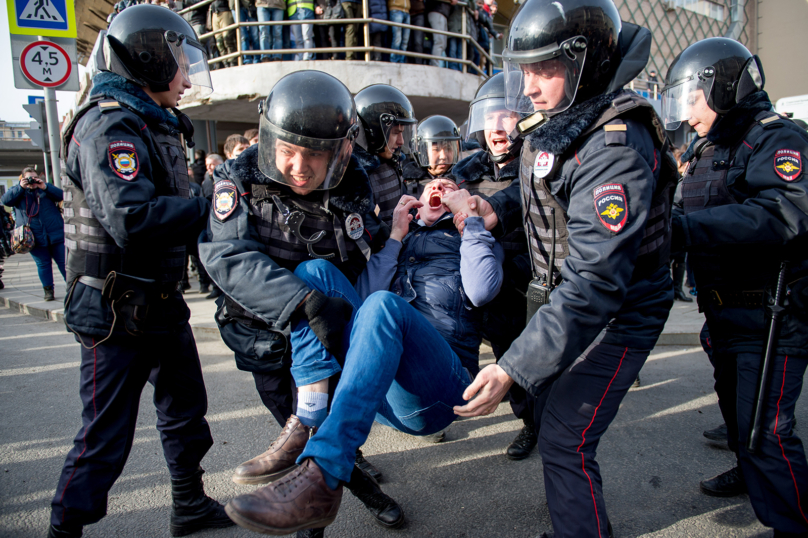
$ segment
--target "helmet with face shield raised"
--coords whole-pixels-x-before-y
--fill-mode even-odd
[[[484,81],[479,87],[474,98],[470,103],[468,120],[466,132],[466,140],[475,139],[484,150],[488,152],[492,161],[498,163],[508,161],[521,149],[521,137],[512,142],[508,136],[512,133],[522,115],[507,108],[505,96],[505,73],[499,73]],[[504,133],[502,142],[497,141],[497,145],[502,145],[501,151],[490,147],[486,139],[486,132]]]
[[[461,139],[459,131],[456,125],[450,118],[440,115],[434,115],[421,120],[416,127],[414,156],[417,163],[423,168],[439,169],[443,168],[447,169],[458,162],[461,150]]]
[[[326,190],[336,188],[343,178],[353,150],[353,146],[359,129],[354,101],[348,88],[335,77],[320,71],[303,70],[288,74],[277,82],[265,100],[259,104],[260,118],[259,122],[258,163],[260,171],[272,181],[289,186],[297,193],[306,194],[316,190]]]
[[[408,98],[398,89],[386,84],[374,84],[363,89],[355,95],[355,99],[357,110],[364,132],[367,145],[366,149],[373,154],[383,153],[387,147],[394,154],[400,151],[409,155],[412,151],[413,130],[417,122],[415,116],[414,109]]]
[[[668,71],[662,91],[662,117],[666,130],[676,130],[683,121],[689,120],[693,111],[700,105],[705,105],[718,114],[725,114],[739,102],[752,93],[763,89],[765,78],[759,58],[751,53],[740,42],[727,38],[710,38],[698,42],[688,47],[675,58]]]
[[[163,7],[145,4],[128,7],[114,18],[102,39],[103,55],[95,59],[99,70],[115,73],[140,86],[146,87],[155,92],[167,91],[179,70],[188,83],[199,88],[201,97],[213,92],[205,48],[198,42],[198,37],[189,23],[179,15]]]
[[[620,62],[619,40],[622,23],[617,9],[611,0],[527,0],[512,18],[507,44],[503,54],[507,105],[509,109],[527,115],[517,123],[518,132],[525,134],[539,127],[547,118],[604,92]]]

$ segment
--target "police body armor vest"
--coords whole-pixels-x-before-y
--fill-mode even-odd
[[[498,241],[505,251],[506,260],[526,252],[527,244],[527,240],[524,227],[519,227],[499,238]],[[507,181],[495,181],[484,179],[485,180],[474,182],[464,182],[459,186],[468,191],[473,195],[479,195],[486,199],[498,192],[510,186],[513,180]]]
[[[387,226],[392,226],[393,212],[397,204],[403,193],[401,176],[395,167],[388,162],[382,161],[380,166],[368,174],[375,201],[380,210],[379,217]]]
[[[66,270],[68,284],[83,275],[104,279],[111,271],[154,280],[161,284],[178,283],[183,278],[185,259],[185,246],[167,246],[156,243],[129,246],[125,249],[120,248],[97,220],[87,204],[82,186],[66,178],[64,185],[64,225],[67,256]],[[155,177],[149,178],[154,184],[157,196],[178,196],[186,199],[190,198],[190,189],[183,149],[179,137],[173,132],[156,132],[148,127],[153,143],[160,152],[160,158],[150,155]],[[94,96],[76,115],[66,129],[62,146],[66,151],[79,120],[94,107],[104,103],[102,114],[116,111],[121,107],[117,102],[101,96]]]
[[[678,179],[677,168],[668,150],[668,140],[660,121],[650,104],[632,92],[623,92],[613,102],[573,144],[561,155],[555,156],[554,167],[545,178],[534,178],[533,165],[539,152],[526,145],[522,152],[520,177],[531,179],[521,182],[523,216],[526,228],[531,231],[528,244],[531,254],[535,277],[547,279],[554,232],[555,236],[554,281],[550,287],[557,285],[561,280],[560,269],[569,253],[568,215],[551,193],[549,185],[557,176],[563,165],[575,152],[591,133],[609,124],[624,124],[623,118],[630,117],[643,123],[651,134],[662,167],[653,197],[644,234],[635,264],[634,280],[647,277],[670,260],[670,223],[673,191]]]
[[[348,262],[364,255],[359,244],[348,236],[343,227],[343,220],[328,208],[329,192],[325,191],[322,203],[291,195],[272,185],[252,184],[246,200],[251,209],[248,219],[263,244],[267,246],[268,255],[282,267],[292,271],[301,263],[312,258],[306,244],[299,240],[285,222],[285,217],[274,203],[272,196],[277,196],[290,211],[302,211],[306,217],[300,227],[301,235],[306,239],[321,231],[325,231],[323,238],[311,247],[320,256],[333,255],[329,260],[354,284],[359,275],[355,268],[359,266]],[[264,322],[225,295],[225,301],[229,314],[254,327],[265,328]]]

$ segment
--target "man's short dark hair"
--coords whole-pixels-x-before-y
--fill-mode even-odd
[[[200,160],[204,160],[206,156],[206,152],[205,151],[201,149],[197,149],[194,153],[194,160],[196,161]]]
[[[243,136],[249,141],[258,136],[259,132],[259,130],[254,128],[255,129],[250,129],[246,131],[245,132]]]
[[[231,155],[233,151],[239,144],[243,144],[249,147],[249,140],[243,136],[239,134],[233,134],[228,136],[225,142],[224,147],[224,152],[226,156]]]

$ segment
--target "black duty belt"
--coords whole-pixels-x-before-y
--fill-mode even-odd
[[[705,303],[713,307],[730,308],[763,308],[764,290],[746,290],[724,289],[716,288],[718,289],[700,290],[697,297],[700,304]]]

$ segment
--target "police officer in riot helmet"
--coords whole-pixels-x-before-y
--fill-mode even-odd
[[[83,526],[97,522],[106,514],[108,492],[122,471],[132,445],[141,391],[148,380],[154,387],[159,429],[170,473],[172,490],[171,535],[180,537],[203,529],[232,526],[221,505],[204,494],[200,462],[213,443],[205,416],[207,397],[196,347],[188,321],[190,312],[177,288],[182,276],[186,244],[194,242],[206,224],[210,206],[205,198],[191,197],[180,132],[191,142],[190,121],[175,109],[183,92],[193,86],[212,91],[205,52],[191,26],[180,16],[156,5],[131,6],[117,16],[102,39],[103,44],[94,60],[102,72],[94,77],[89,103],[80,109],[66,129],[63,146],[65,150],[65,217],[68,293],[65,306],[65,322],[81,344],[81,397],[84,407],[83,424],[66,459],[53,501],[49,537],[79,537]]]
[[[314,334],[339,361],[343,359],[335,334],[340,334],[350,319],[352,304],[311,285],[307,260],[329,260],[355,285],[371,258],[385,243],[390,231],[376,215],[368,176],[352,154],[359,128],[354,102],[348,89],[336,77],[317,71],[303,70],[282,77],[259,107],[259,142],[217,168],[208,236],[199,246],[200,258],[209,274],[224,294],[217,302],[216,320],[224,341],[234,352],[238,368],[252,373],[262,401],[283,428],[279,438],[263,453],[237,467],[232,480],[238,484],[267,484],[294,469],[319,415],[328,413],[323,403],[336,386],[315,385],[296,377],[291,358],[308,344],[302,333],[310,327]],[[395,527],[403,522],[403,511],[357,466],[347,487],[363,502],[382,526]],[[358,462],[368,465],[359,452]]]
[[[526,115],[515,127],[525,138],[520,159],[520,180],[486,200],[478,197],[458,203],[468,195],[463,190],[443,198],[448,206],[474,205],[494,233],[507,233],[523,225],[528,235],[533,277],[528,287],[527,326],[497,363],[482,370],[466,393],[478,396],[455,412],[470,416],[491,413],[515,381],[534,397],[550,386],[542,417],[538,445],[545,471],[546,496],[556,538],[606,537],[610,530],[595,453],[600,440],[661,333],[674,299],[668,262],[670,246],[669,218],[677,170],[658,117],[649,103],[623,87],[643,70],[650,54],[650,31],[622,21],[612,0],[527,0],[512,19],[507,48],[503,51],[507,108]]]
[[[434,115],[421,120],[416,127],[412,160],[408,160],[404,168],[403,174],[408,193],[416,197],[420,197],[426,185],[437,178],[448,177],[453,166],[460,159],[461,145],[461,137],[457,126],[450,118],[440,115]]]
[[[791,120],[775,113],[764,87],[765,81],[761,61],[735,40],[712,37],[689,46],[672,62],[662,92],[665,128],[674,129],[686,121],[699,135],[682,158],[689,164],[677,189],[672,221],[674,248],[686,250],[700,291],[697,298],[709,331],[716,390],[727,427],[727,442],[738,458],[738,466],[700,484],[704,494],[730,497],[747,491],[756,514],[763,524],[774,528],[774,536],[807,536],[808,528],[804,505],[808,489],[808,470],[802,442],[793,432],[794,410],[808,362],[808,330],[804,313],[808,291],[808,257],[805,246],[808,235],[808,183],[803,168],[808,152],[808,134]],[[764,353],[770,365],[766,370],[761,366]],[[767,344],[769,333],[777,336]]]
[[[385,84],[374,84],[361,90],[355,97],[357,112],[362,127],[354,153],[369,176],[376,204],[379,208],[379,216],[388,227],[392,224],[393,213],[404,192],[402,174],[402,162],[406,156],[412,154],[413,134],[416,123],[414,110],[409,100],[400,90]]]
[[[519,175],[519,155],[522,145],[521,137],[510,138],[521,115],[507,108],[505,102],[505,75],[500,73],[481,83],[470,105],[467,133],[467,140],[476,140],[484,150],[474,153],[456,164],[450,172],[460,186],[472,194],[487,198],[509,186]],[[495,357],[499,360],[525,327],[525,294],[532,275],[524,227],[517,227],[513,232],[498,240],[505,250],[504,281],[500,294],[484,308],[483,337],[490,342]],[[525,423],[517,436],[508,446],[506,456],[510,459],[519,460],[527,458],[537,443],[542,404],[548,393],[544,390],[540,398],[531,397],[519,385],[513,384],[508,394],[514,414]]]

